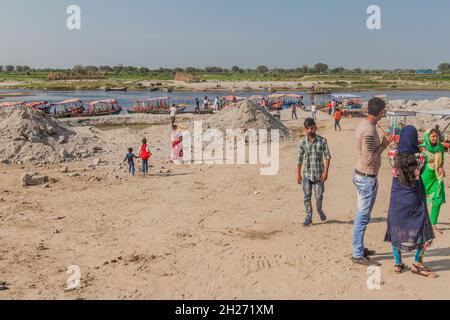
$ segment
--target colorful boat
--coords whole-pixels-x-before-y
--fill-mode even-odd
[[[81,100],[77,99],[71,99],[52,104],[51,106],[49,114],[54,117],[57,118],[63,118],[76,117],[81,115],[86,112],[84,105]]]
[[[155,97],[157,98],[141,99],[135,99],[133,110],[127,111],[131,114],[139,113],[150,114],[166,114],[170,113],[170,97]],[[182,112],[188,107],[181,106],[177,106],[177,112]]]
[[[26,107],[36,110],[44,112],[48,114],[50,113],[50,109],[52,105],[46,101],[41,101],[39,102],[31,102],[26,104]]]
[[[108,99],[106,100],[100,100],[89,103],[87,108],[88,109],[84,108],[85,111],[81,114],[71,114],[71,117],[92,117],[99,116],[116,115],[121,114],[122,108],[116,99]]]
[[[4,102],[0,103],[0,108],[13,108],[23,106],[25,105],[25,102],[21,101],[17,101],[15,102]]]

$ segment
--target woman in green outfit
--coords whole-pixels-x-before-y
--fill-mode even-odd
[[[440,232],[439,228],[437,227],[440,210],[442,205],[446,202],[446,198],[444,184],[445,171],[444,170],[444,148],[440,140],[439,133],[434,129],[427,131],[424,138],[424,143],[421,147],[426,159],[426,164],[424,173],[422,175],[422,179],[425,186],[427,201],[432,207],[430,219],[435,231]]]

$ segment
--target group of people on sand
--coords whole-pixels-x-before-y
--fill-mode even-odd
[[[139,156],[136,156],[133,152],[133,148],[129,148],[124,160],[124,162],[128,162],[128,170],[134,177],[136,172],[135,159],[141,159],[142,173],[144,177],[149,174],[149,161],[152,155],[151,151],[146,138],[144,138],[139,152]],[[172,124],[171,145],[171,162],[177,164],[183,164],[183,137],[176,124]]]
[[[419,145],[418,130],[412,126],[406,126],[402,130],[397,148],[388,152],[393,178],[387,221],[387,229],[384,240],[391,244],[394,258],[394,272],[399,275],[407,269],[402,259],[402,252],[416,250],[414,262],[410,269],[414,274],[435,279],[438,275],[424,265],[424,256],[435,238],[435,234],[441,232],[437,226],[441,207],[446,201],[444,183],[445,174],[444,167],[444,149],[440,132],[435,129],[428,130],[424,137],[424,143]],[[353,175],[353,183],[357,191],[357,212],[354,224],[353,249],[352,261],[356,264],[366,266],[379,265],[369,257],[376,255],[375,251],[366,248],[364,244],[365,235],[376,200],[379,187],[378,175],[382,164],[382,156],[393,141],[393,136],[384,131],[382,140],[377,131],[377,125],[385,114],[386,103],[380,98],[374,98],[369,101],[367,118],[362,121],[356,129],[356,140],[359,157]],[[324,222],[328,219],[322,208],[325,185],[329,175],[331,156],[327,140],[316,133],[317,129],[315,119],[305,119],[306,136],[300,141],[299,148],[297,174],[297,182],[303,186],[306,215],[304,226],[309,227],[313,224],[312,191],[314,190],[319,218]],[[431,206],[431,215],[427,207]]]

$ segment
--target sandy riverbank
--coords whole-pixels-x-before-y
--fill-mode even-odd
[[[8,281],[10,290],[0,292],[0,299],[445,299],[450,298],[450,220],[446,206],[442,213],[443,235],[439,235],[432,250],[427,253],[426,261],[442,277],[434,281],[408,274],[394,275],[389,245],[383,242],[391,179],[390,169],[385,158],[380,178],[381,187],[372,222],[367,234],[367,245],[379,252],[375,259],[382,263],[382,290],[368,290],[366,269],[351,264],[352,221],[355,213],[356,195],[350,179],[355,162],[354,129],[360,119],[345,119],[342,124],[344,131],[336,134],[327,115],[320,114],[320,134],[328,138],[333,157],[330,179],[326,186],[325,207],[330,222],[308,229],[301,228],[304,217],[303,194],[295,180],[297,141],[283,141],[280,147],[280,170],[277,176],[261,176],[258,166],[243,165],[237,166],[175,166],[168,163],[170,128],[165,124],[103,130],[96,128],[70,128],[76,132],[85,133],[89,130],[101,143],[100,162],[93,166],[92,157],[64,164],[46,165],[40,167],[0,165],[0,281]],[[130,176],[121,162],[129,145],[138,148],[142,136],[147,137],[154,152],[150,177]],[[23,188],[20,184],[22,173],[36,171],[59,180],[46,188],[38,187]],[[66,293],[67,267],[77,265],[81,270],[81,290]],[[290,121],[288,111],[282,114],[286,125],[298,132],[303,120]],[[193,119],[185,119],[181,125],[188,129]],[[67,165],[69,173],[60,171]],[[301,113],[303,119],[309,114]]]

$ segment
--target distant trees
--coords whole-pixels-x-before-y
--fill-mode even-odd
[[[236,65],[229,68],[225,68],[217,66],[208,66],[204,68],[189,67],[183,68],[179,67],[173,68],[165,68],[151,69],[147,67],[124,66],[122,65],[111,66],[107,65],[98,66],[90,65],[86,66],[80,65],[76,65],[69,69],[44,68],[40,69],[33,69],[25,65],[6,65],[0,66],[0,72],[29,74],[33,73],[45,73],[64,74],[69,77],[85,77],[94,78],[98,76],[105,77],[109,74],[118,76],[125,75],[158,76],[171,77],[179,73],[186,73],[198,76],[204,74],[221,74],[225,75],[236,74],[241,74],[258,75],[266,77],[272,76],[278,78],[285,76],[292,77],[304,74],[388,74],[415,74],[417,70],[401,69],[390,70],[374,69],[363,69],[361,68],[347,69],[343,67],[338,67],[330,68],[326,63],[318,63],[311,67],[306,64],[296,68],[270,68],[264,65],[261,65],[255,68],[242,68]],[[441,63],[438,68],[440,73],[450,74],[450,63]]]
[[[105,72],[112,72],[113,69],[109,66],[105,65],[106,66],[100,66],[99,69],[100,71]]]
[[[74,73],[83,74],[86,72],[84,67],[81,65],[75,65],[72,69],[72,70]]]
[[[450,63],[441,63],[438,67],[439,72],[444,73],[450,73]]]
[[[240,68],[239,66],[233,66],[231,69],[232,72],[235,73],[239,73],[241,69]]]
[[[261,65],[256,68],[256,72],[261,73],[267,73],[269,72],[269,68],[267,66]]]
[[[320,73],[326,73],[328,71],[329,67],[327,64],[322,63],[319,63],[315,64],[314,68],[315,72]]]

